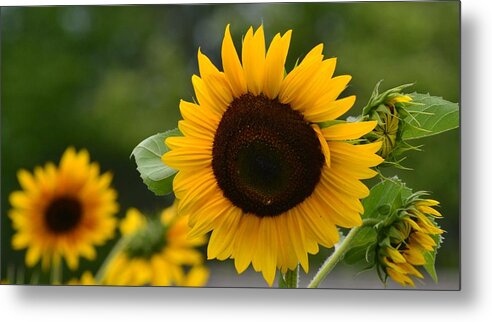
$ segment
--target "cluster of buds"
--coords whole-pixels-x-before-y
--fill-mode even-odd
[[[424,278],[421,272],[418,267],[425,267],[428,263],[429,259],[435,258],[435,253],[440,244],[443,232],[433,220],[442,216],[434,207],[440,203],[430,199],[421,199],[423,193],[421,192],[408,197],[406,204],[398,213],[394,221],[382,229],[379,235],[381,238],[378,243],[377,252],[378,272],[382,280],[385,282],[388,276],[398,283],[404,286],[415,286],[414,282],[411,278]]]
[[[402,153],[408,150],[418,150],[418,147],[412,146],[403,140],[402,135],[408,118],[413,119],[407,108],[412,102],[412,96],[403,93],[404,89],[413,84],[402,85],[388,90],[379,94],[380,81],[376,86],[368,103],[363,109],[362,116],[363,120],[373,120],[377,121],[377,125],[373,131],[367,134],[365,138],[371,142],[379,141],[383,142],[378,154],[385,159],[384,165],[390,164],[398,167],[403,168],[400,163],[405,158],[398,158]]]

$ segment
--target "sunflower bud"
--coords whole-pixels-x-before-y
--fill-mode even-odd
[[[410,115],[406,107],[410,104],[412,100],[411,96],[404,94],[402,91],[413,84],[402,85],[388,90],[383,93],[379,94],[379,82],[376,86],[368,103],[363,110],[363,116],[364,120],[373,120],[377,121],[377,125],[373,131],[365,136],[369,141],[374,142],[378,141],[382,142],[381,148],[377,153],[385,159],[385,164],[392,164],[400,167],[399,162],[403,160],[396,159],[403,152],[410,149],[416,149],[416,147],[411,146],[402,139],[405,119]]]
[[[433,208],[439,204],[437,201],[429,199],[421,199],[424,193],[420,192],[411,196],[407,199],[406,204],[399,212],[396,220],[388,226],[383,228],[379,234],[379,240],[377,254],[378,271],[384,282],[388,276],[396,282],[404,286],[415,286],[413,278],[423,279],[423,273],[417,268],[422,267],[428,271],[428,265],[433,264],[428,261],[434,260],[436,252],[441,240],[441,236],[444,231],[438,227],[434,220],[442,216],[437,210]]]

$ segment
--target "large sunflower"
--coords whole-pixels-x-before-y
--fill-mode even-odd
[[[10,196],[10,201],[13,208],[8,212],[16,232],[12,239],[12,245],[14,249],[27,249],[25,261],[27,266],[34,266],[41,258],[44,269],[52,265],[59,265],[61,258],[65,258],[67,264],[70,269],[77,269],[80,255],[92,261],[97,255],[94,246],[101,245],[108,239],[113,237],[116,221],[114,215],[118,209],[115,190],[110,188],[112,176],[109,172],[101,175],[98,164],[89,162],[89,154],[85,149],[77,153],[73,148],[68,148],[63,154],[58,169],[53,163],[49,163],[44,167],[36,167],[33,174],[21,169],[18,173],[18,179],[23,190],[13,192]]]
[[[322,43],[313,48],[295,68],[285,76],[285,63],[292,31],[275,35],[267,52],[262,25],[254,33],[251,27],[244,37],[240,62],[227,25],[222,46],[222,64],[224,72],[219,71],[207,57],[198,51],[199,76],[192,77],[197,103],[181,101],[180,110],[183,118],[178,126],[184,136],[167,138],[166,143],[171,150],[162,156],[163,162],[178,170],[174,183],[174,190],[179,202],[179,212],[190,216],[191,236],[199,236],[212,230],[208,248],[208,258],[223,260],[233,257],[238,273],[244,272],[251,262],[254,269],[261,272],[270,286],[274,282],[277,266],[283,273],[299,264],[308,272],[308,253],[318,253],[318,244],[331,248],[340,238],[336,226],[351,227],[360,225],[363,208],[359,199],[368,196],[369,190],[360,180],[373,177],[377,172],[369,168],[383,162],[375,153],[381,147],[381,143],[355,144],[346,140],[355,140],[374,129],[376,122],[349,123],[338,121],[327,127],[320,128],[319,123],[335,120],[351,108],[355,100],[354,95],[336,100],[351,78],[347,75],[332,77],[337,59],[324,59]]]
[[[148,218],[135,208],[129,209],[125,217],[120,224],[121,233],[128,241],[122,250],[109,265],[106,276],[102,279],[105,285],[129,285],[133,286],[142,285],[167,286],[204,286],[208,279],[208,271],[203,265],[203,255],[195,247],[202,245],[207,241],[204,237],[186,238],[190,229],[185,216],[176,216],[176,205],[166,209],[156,218]]]

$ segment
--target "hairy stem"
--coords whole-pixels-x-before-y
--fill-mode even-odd
[[[103,279],[105,278],[109,265],[118,254],[121,253],[130,240],[131,236],[125,237],[122,236],[114,246],[101,265],[95,276],[95,280],[97,284],[102,284]]]
[[[299,286],[299,263],[294,270],[288,270],[285,275],[284,277],[286,284],[287,288],[298,288]]]
[[[380,222],[379,220],[375,219],[364,219],[361,226],[352,228],[348,234],[339,246],[335,248],[335,251],[328,257],[312,280],[307,287],[310,288],[317,288],[319,285],[333,269],[343,257],[343,256],[349,248],[350,245],[353,239],[357,234],[360,229],[365,226],[372,226]]]

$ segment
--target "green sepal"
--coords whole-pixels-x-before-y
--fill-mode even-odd
[[[169,149],[165,144],[165,139],[169,137],[182,136],[181,132],[177,129],[173,129],[165,132],[156,134],[144,140],[135,147],[130,156],[135,158],[137,169],[143,181],[153,193],[159,196],[168,194],[172,192],[172,182],[177,171],[163,163],[161,159],[163,154],[169,151]]]
[[[317,123],[318,125],[321,129],[325,128],[338,124],[342,123],[346,123],[346,121],[340,120],[330,120],[328,121]]]
[[[380,94],[379,91],[379,87],[383,80],[380,80],[376,85],[370,98],[367,104],[362,111],[362,115],[369,115],[373,113],[375,109],[377,109],[380,105],[384,106],[384,102],[393,97],[391,96],[399,95],[404,89],[414,85],[413,83],[405,84],[389,89],[384,92]]]
[[[387,218],[394,214],[396,210],[402,206],[404,200],[410,196],[412,192],[397,176],[383,180],[371,188],[369,196],[363,200],[364,213],[362,217],[363,219],[370,218]]]
[[[438,283],[438,279],[437,274],[435,267],[435,262],[437,253],[439,248],[440,248],[443,238],[441,235],[433,235],[432,237],[436,243],[436,246],[433,251],[428,251],[423,254],[424,258],[426,262],[424,266],[423,266],[425,270],[433,280],[436,283]],[[433,221],[430,217],[429,220]]]
[[[374,262],[374,258],[373,253],[375,252],[369,251],[374,247],[377,240],[377,231],[372,227],[368,226],[360,229],[358,233],[352,241],[351,246],[344,256],[344,262],[350,265],[354,265],[359,263],[364,262],[368,263],[372,265]]]

